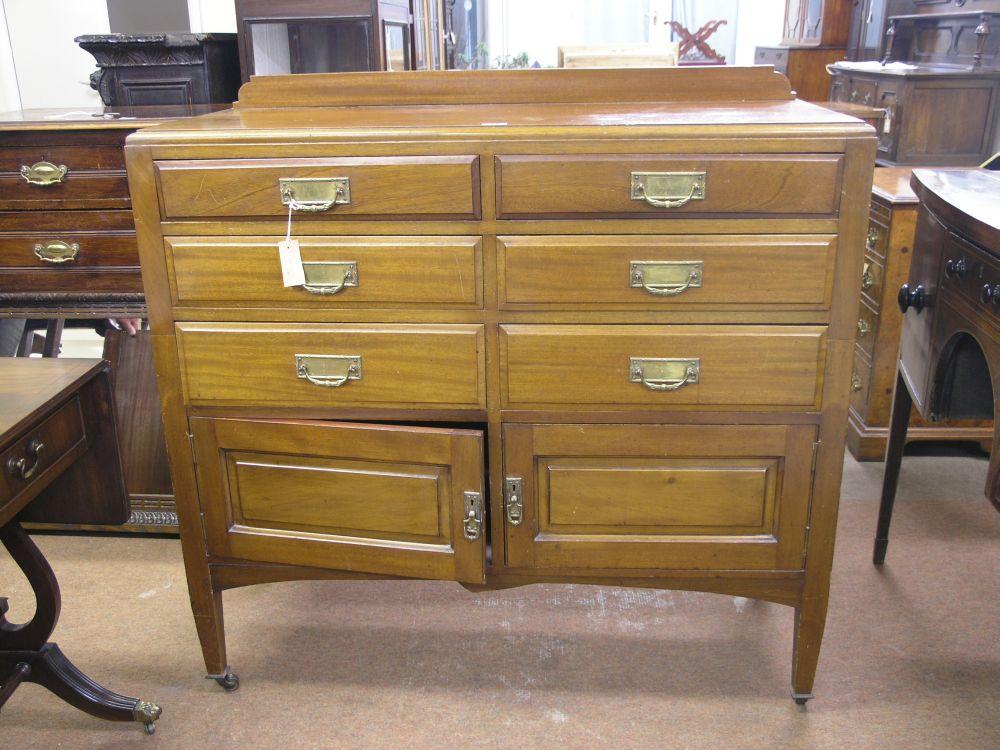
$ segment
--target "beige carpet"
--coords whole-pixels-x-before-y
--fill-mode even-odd
[[[0,748],[548,748],[883,748],[1000,749],[1000,517],[981,495],[986,462],[972,458],[907,458],[887,565],[881,573],[869,563],[882,466],[848,460],[828,628],[813,701],[799,709],[788,697],[792,610],[780,606],[705,594],[573,586],[538,586],[473,596],[455,584],[415,582],[274,584],[226,593],[231,663],[242,678],[242,689],[230,695],[205,679],[187,600],[178,542],[174,540],[38,536],[63,585],[63,616],[55,638],[82,670],[115,690],[159,701],[165,710],[154,737],[145,737],[137,725],[104,723],[73,710],[34,684],[20,688],[0,715]],[[25,587],[5,555],[0,561],[0,590],[11,595],[12,619],[29,617]]]

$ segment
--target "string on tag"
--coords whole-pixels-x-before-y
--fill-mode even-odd
[[[291,238],[292,218],[293,208],[290,201],[289,207],[286,232],[285,243],[289,242]]]

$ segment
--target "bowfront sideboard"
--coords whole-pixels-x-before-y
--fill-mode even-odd
[[[452,580],[476,590],[551,581],[702,590],[774,601],[796,609],[791,692],[799,703],[810,698],[826,615],[875,140],[873,129],[857,120],[793,99],[786,79],[767,68],[372,73],[256,78],[244,86],[235,109],[130,135],[125,150],[192,607],[208,672],[227,689],[239,685],[226,656],[221,592],[240,585],[306,578],[403,578]]]

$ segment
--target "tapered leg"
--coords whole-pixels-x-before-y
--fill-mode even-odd
[[[912,406],[912,397],[901,374],[897,370],[897,377],[894,392],[885,460],[883,486],[873,553],[873,563],[880,566],[884,563],[888,542],[888,535],[909,422]]]
[[[213,679],[227,691],[233,691],[239,688],[239,679],[230,669],[227,662],[222,597],[221,591],[212,589],[201,592],[191,591],[192,609],[207,671],[207,677]]]
[[[824,632],[827,612],[827,601],[824,597],[822,601],[803,601],[801,605],[795,609],[795,620],[793,642],[793,657],[791,690],[792,696],[797,704],[803,705],[813,697],[812,691]]]

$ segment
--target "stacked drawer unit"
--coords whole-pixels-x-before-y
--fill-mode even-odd
[[[862,271],[862,295],[858,316],[854,371],[852,377],[847,445],[853,456],[860,461],[882,461],[885,455],[903,317],[897,303],[898,290],[908,279],[916,225],[918,202],[909,185],[912,169],[903,167],[880,167],[875,170],[864,264]],[[930,423],[914,410],[907,436],[909,441],[976,441],[988,448],[994,432],[990,420],[946,420]]]
[[[863,123],[792,99],[785,78],[760,69],[618,70],[338,75],[256,79],[243,88],[236,112],[140,133],[128,141],[128,163],[192,604],[208,671],[228,688],[236,684],[226,658],[220,591],[249,583],[314,577],[399,577],[455,580],[478,588],[559,580],[709,590],[777,601],[797,609],[793,693],[803,703],[810,694],[825,615],[844,437],[860,263],[874,149],[872,130]],[[299,242],[305,284],[284,287],[278,247],[287,234]]]

